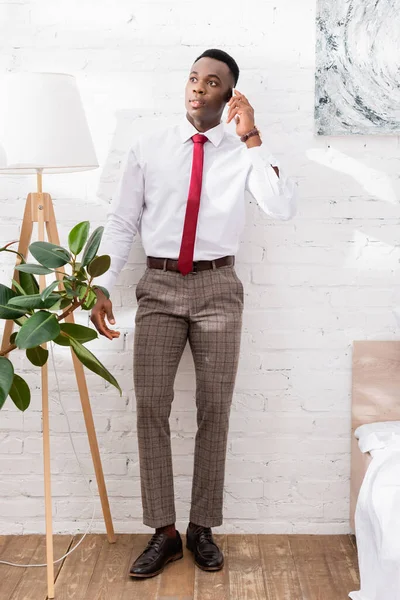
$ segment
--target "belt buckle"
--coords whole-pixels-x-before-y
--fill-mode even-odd
[[[197,263],[193,262],[192,265],[192,269],[191,273],[197,274],[198,270],[198,266]]]

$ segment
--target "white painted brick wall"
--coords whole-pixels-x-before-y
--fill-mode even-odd
[[[313,135],[315,0],[254,0],[226,5],[205,1],[200,8],[187,1],[101,1],[0,0],[0,72],[31,70],[70,72],[77,77],[101,167],[94,172],[46,177],[44,188],[53,195],[62,243],[73,224],[88,218],[94,226],[104,223],[107,205],[119,175],[118,170],[132,135],[184,114],[184,83],[194,58],[208,47],[221,47],[233,54],[242,70],[238,87],[252,101],[264,138],[298,183],[301,200],[296,220],[284,223],[269,220],[253,202],[248,201],[247,222],[236,267],[245,287],[245,308],[240,367],[232,411],[226,474],[225,521],[220,531],[266,533],[348,533],[349,485],[351,347],[353,339],[397,339],[398,325],[392,311],[399,299],[399,139],[391,136],[318,138]],[[142,525],[134,391],[132,380],[133,329],[136,304],[134,289],[144,270],[144,253],[138,237],[114,294],[115,316],[122,335],[118,342],[97,341],[90,345],[121,383],[123,396],[90,372],[87,378],[115,528],[119,532],[149,531]],[[41,427],[40,376],[21,355],[13,353],[16,369],[28,379],[33,391],[32,405],[23,416],[8,400],[0,415],[1,534],[44,532],[43,469]],[[71,446],[67,424],[58,401],[54,375],[50,367],[51,453],[54,532],[84,531],[92,514],[91,498]],[[184,529],[189,510],[195,428],[193,360],[187,347],[178,373],[171,421],[178,525]],[[75,444],[92,490],[98,494],[70,358],[66,349],[56,348],[56,365]],[[0,177],[0,241],[17,239],[26,194],[34,189],[34,177]],[[12,257],[1,255],[0,280],[8,284],[12,273]],[[105,531],[97,498],[93,532]],[[77,317],[84,324],[87,315]]]

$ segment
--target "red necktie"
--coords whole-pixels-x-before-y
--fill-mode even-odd
[[[182,275],[186,275],[192,271],[193,267],[193,259],[196,233],[202,183],[202,178],[204,149],[203,145],[209,139],[201,134],[196,134],[190,138],[194,141],[193,150],[193,156],[191,177],[189,189],[183,233],[178,263],[178,268]]]

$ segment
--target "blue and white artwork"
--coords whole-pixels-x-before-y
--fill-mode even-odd
[[[400,0],[318,0],[316,56],[315,121],[315,132],[319,135],[373,134],[399,134],[400,130]]]

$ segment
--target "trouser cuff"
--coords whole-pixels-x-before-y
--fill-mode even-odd
[[[176,514],[170,514],[172,515],[162,516],[157,518],[153,518],[145,516],[143,518],[143,524],[155,529],[158,528],[173,524],[176,522]]]

